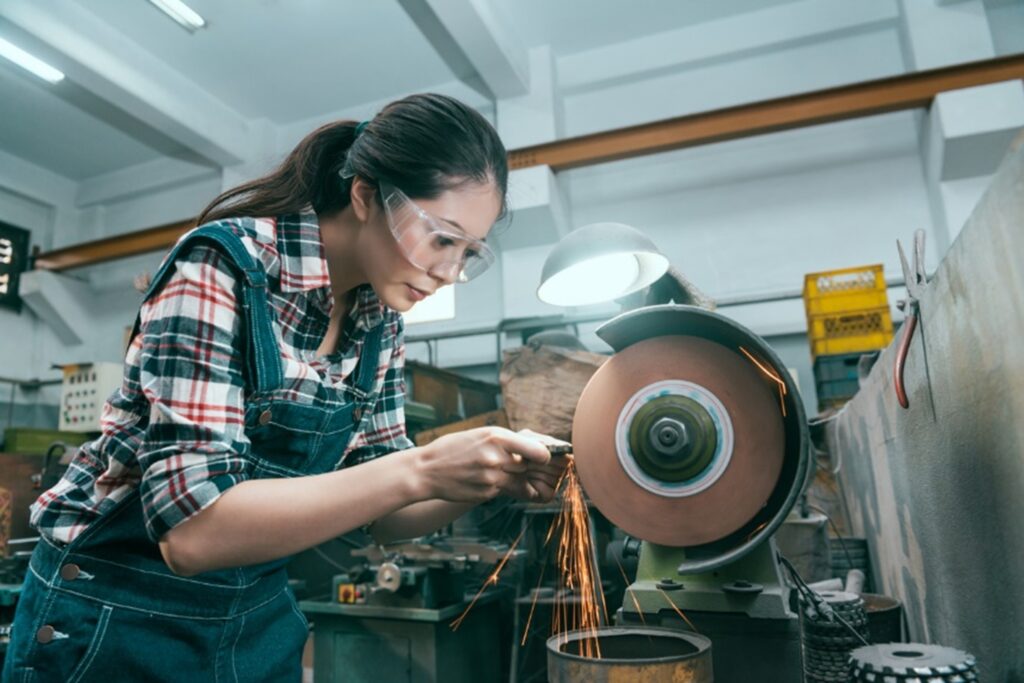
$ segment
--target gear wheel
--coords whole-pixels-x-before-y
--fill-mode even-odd
[[[850,671],[849,652],[867,640],[867,619],[863,600],[856,594],[841,592],[823,592],[818,594],[824,604],[805,604],[803,610],[802,628],[803,660],[806,680],[810,682],[840,681],[844,683],[848,680]],[[850,632],[852,627],[857,634]]]
[[[979,680],[974,656],[960,650],[942,646],[911,643],[889,643],[861,647],[851,651],[850,672],[851,681],[873,683],[967,683]]]

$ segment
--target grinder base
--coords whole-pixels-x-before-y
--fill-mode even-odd
[[[641,546],[636,580],[627,590],[622,607],[616,615],[616,623],[624,625],[644,624],[691,631],[689,624],[680,617],[672,605],[681,610],[701,634],[711,639],[715,678],[720,683],[762,680],[766,671],[772,672],[773,680],[800,680],[802,670],[798,616],[789,609],[790,588],[783,582],[779,569],[774,539],[770,539],[737,561],[706,573],[679,575],[676,568],[684,561],[686,550],[644,542]]]

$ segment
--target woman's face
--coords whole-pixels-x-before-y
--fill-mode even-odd
[[[376,198],[362,205],[366,216],[357,247],[363,263],[364,274],[382,302],[393,310],[404,312],[443,286],[454,283],[458,274],[457,269],[450,267],[432,267],[426,258],[419,264],[412,263],[390,228],[386,211]],[[469,184],[445,192],[435,199],[413,199],[415,205],[435,218],[454,226],[471,238],[483,240],[498,217],[501,207],[501,199],[493,183]],[[362,193],[361,198],[373,196],[368,193]]]

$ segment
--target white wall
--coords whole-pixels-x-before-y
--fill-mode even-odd
[[[986,0],[985,4],[987,11],[994,46],[997,54],[1002,55],[1014,54],[1024,52],[1024,4],[1018,0]]]
[[[927,158],[934,146],[926,116],[897,113],[605,164],[562,173],[555,188],[574,227],[601,220],[620,220],[646,231],[688,278],[716,299],[799,291],[804,273],[841,266],[882,262],[889,277],[900,276],[894,241],[909,240],[917,227],[954,234],[987,183],[986,175],[939,183],[929,180]],[[1000,54],[1024,49],[1024,14],[1019,3],[996,0],[935,3],[930,0],[883,0],[852,4],[845,0],[802,0],[757,12],[569,55],[530,52],[541,92],[495,104],[474,100],[511,137],[539,127],[570,136],[891,75],[983,46]],[[47,249],[193,217],[220,190],[261,172],[324,117],[282,127],[251,120],[255,148],[246,163],[223,170],[165,158],[77,183],[0,152],[0,218],[32,229],[33,243]],[[129,285],[134,274],[156,268],[159,253],[69,273],[81,280],[93,324],[82,344],[67,346],[29,312],[16,316],[0,310],[0,376],[53,377],[50,363],[119,358],[123,327],[131,323],[140,298]],[[549,243],[529,247],[505,250],[493,271],[456,291],[456,320],[409,327],[409,336],[494,327],[502,319],[563,314],[613,315],[614,307],[564,311],[538,302],[534,294]],[[799,297],[782,301],[727,307],[722,310],[778,343],[792,358],[805,325]],[[444,366],[478,366],[495,362],[493,333],[437,342],[435,361]],[[971,10],[971,44],[944,46],[930,27],[948,27],[960,11]],[[328,117],[366,118],[384,102],[355,104]],[[937,264],[943,240],[931,239],[927,257],[929,270]],[[585,341],[596,348],[595,323],[582,326]],[[409,357],[427,360],[425,344],[409,346]],[[531,231],[528,217],[513,223],[511,230]],[[517,123],[515,113],[523,102],[531,104]],[[926,12],[906,5],[917,1],[929,4]],[[464,83],[441,88],[464,93]],[[518,344],[518,335],[509,334],[503,343]],[[554,241],[558,231],[540,230]]]
[[[897,237],[908,244],[916,228],[930,229],[933,224],[917,144],[918,133],[912,114],[887,115],[610,164],[566,173],[576,225],[605,221],[621,221],[643,230],[690,280],[713,298],[725,300],[790,292],[789,300],[724,307],[720,310],[770,340],[778,337],[786,363],[798,369],[809,411],[814,397],[803,305],[799,295],[806,272],[882,262],[888,278],[902,277],[895,244]],[[575,313],[537,301],[534,293],[548,246],[504,252],[506,317],[517,317]],[[583,339],[591,348],[602,349],[588,324]],[[930,269],[938,263],[933,240],[926,256]],[[890,292],[891,305],[904,295],[899,287]]]

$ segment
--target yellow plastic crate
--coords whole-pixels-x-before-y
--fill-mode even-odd
[[[808,321],[813,316],[832,313],[869,310],[888,306],[887,291],[882,264],[877,264],[813,273],[805,275],[803,294]]]
[[[852,353],[877,349],[887,346],[893,338],[893,325],[889,306],[885,305],[871,309],[830,314],[809,316],[808,329],[813,357],[824,355]]]

